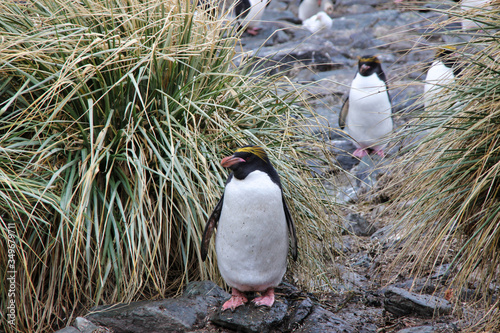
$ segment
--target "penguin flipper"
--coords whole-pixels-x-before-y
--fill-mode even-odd
[[[339,117],[339,125],[340,129],[344,129],[346,124],[346,120],[349,108],[349,97],[347,96],[341,108],[340,114]]]
[[[222,210],[223,202],[224,195],[222,195],[221,199],[220,199],[206,224],[202,237],[201,248],[201,255],[202,261],[205,261],[208,253],[208,249],[211,238],[214,230],[217,226]]]
[[[298,254],[297,247],[297,238],[294,223],[285,200],[284,195],[282,199],[286,219],[291,241],[291,247],[292,257],[296,262]]]
[[[249,0],[237,0],[235,7],[235,13],[238,18],[242,19],[247,16],[247,15],[249,11],[252,6]]]

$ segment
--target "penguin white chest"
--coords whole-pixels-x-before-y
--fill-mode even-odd
[[[243,181],[234,178],[226,185],[222,210],[218,225],[216,237],[216,249],[219,268],[222,276],[228,285],[242,291],[262,291],[268,288],[277,286],[281,281],[286,269],[288,246],[287,224],[282,201],[282,195],[279,186],[273,182],[266,173],[259,171],[253,171]]]
[[[435,61],[432,65],[427,74],[424,87],[424,105],[426,109],[442,100],[447,97],[441,95],[441,92],[446,85],[450,84],[454,81],[454,77],[453,70],[445,65],[440,61]]]
[[[472,30],[481,29],[484,25],[479,22],[467,19],[467,16],[476,14],[480,14],[492,9],[492,1],[486,0],[461,0],[461,8],[465,15],[462,21],[462,30]]]
[[[264,13],[268,0],[250,0],[250,8],[245,11],[242,16],[241,22],[241,26],[245,26],[248,28],[255,28],[260,25],[260,21]]]
[[[349,108],[346,123],[347,131],[356,141],[362,148],[373,147],[377,145],[382,137],[388,134],[392,131],[393,125],[391,114],[391,103],[386,88],[385,82],[378,77],[376,72],[369,76],[363,76],[358,73],[352,83],[349,95]],[[382,147],[386,145],[380,145],[377,147]]]

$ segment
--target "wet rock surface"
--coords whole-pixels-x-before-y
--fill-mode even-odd
[[[308,84],[307,100],[314,114],[309,114],[313,131],[327,142],[331,153],[336,157],[337,169],[327,171],[326,176],[338,177],[335,188],[331,189],[332,200],[344,205],[344,232],[341,251],[346,257],[336,264],[340,268],[342,281],[331,281],[335,290],[313,294],[304,292],[285,282],[276,291],[276,304],[271,308],[256,307],[250,304],[231,311],[220,312],[220,307],[230,295],[216,285],[207,281],[190,283],[180,297],[156,301],[147,301],[96,307],[84,318],[80,318],[58,333],[91,332],[338,332],[396,332],[400,333],[455,332],[468,325],[453,315],[447,283],[453,269],[444,263],[421,278],[412,278],[407,271],[395,272],[392,279],[386,279],[388,264],[397,253],[398,235],[390,232],[390,222],[382,214],[386,197],[372,192],[390,172],[386,159],[371,155],[359,160],[351,155],[355,148],[351,141],[338,127],[338,114],[356,70],[357,57],[375,53],[382,59],[384,71],[388,77],[396,132],[408,119],[408,109],[419,109],[418,99],[423,90],[422,65],[432,59],[433,51],[412,51],[428,44],[438,45],[444,42],[440,36],[425,39],[420,34],[430,22],[443,19],[438,13],[427,10],[429,6],[422,2],[421,10],[407,10],[391,1],[373,0],[336,0],[332,29],[325,29],[313,34],[296,23],[297,3],[293,0],[273,0],[264,15],[262,29],[258,37],[244,35],[241,44],[243,53],[257,56],[261,66],[273,66],[279,61],[281,70],[294,84]],[[401,148],[401,143],[392,143],[389,157]],[[467,290],[462,295],[472,294],[474,290]],[[345,169],[351,176],[337,170]]]
[[[451,303],[447,300],[439,297],[428,295],[423,295],[411,292],[404,289],[391,286],[384,290],[384,308],[391,313],[397,316],[417,315],[422,317],[431,318],[435,315],[449,314],[452,310]]]
[[[277,300],[271,308],[265,307],[258,309],[252,309],[253,304],[235,309],[235,311],[218,311],[209,319],[216,325],[234,330],[240,332],[258,333],[259,332],[268,332],[273,328],[278,328],[285,318],[288,310],[288,305],[284,302]]]
[[[85,318],[96,324],[113,329],[115,333],[126,332],[175,332],[190,331],[205,326],[205,319],[209,313],[209,309],[213,307],[220,307],[224,300],[229,298],[230,295],[214,284],[209,282],[196,282],[189,284],[181,297],[156,301],[149,301],[133,302],[129,304],[116,304],[108,306],[101,306],[94,308]]]

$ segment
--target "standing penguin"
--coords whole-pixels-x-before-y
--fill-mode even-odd
[[[382,69],[380,60],[375,56],[362,56],[358,62],[358,71],[352,83],[349,94],[343,104],[339,118],[339,125],[341,129],[346,128],[347,133],[355,140],[356,149],[353,154],[356,157],[361,158],[372,152],[374,152],[383,158],[385,155],[383,150],[387,144],[381,143],[381,139],[392,131],[393,127],[393,122],[391,116],[392,112],[392,108],[385,75]]]
[[[261,18],[262,18],[265,9],[269,4],[271,0],[236,0],[235,10],[235,14],[239,21],[240,27],[245,28],[247,33],[254,36],[258,34],[261,28],[259,27]]]
[[[462,30],[472,31],[481,29],[483,25],[478,22],[485,19],[483,18],[481,19],[471,20],[466,17],[477,15],[483,15],[489,11],[493,11],[492,5],[490,0],[461,0],[461,8],[465,16],[462,20]]]
[[[453,55],[457,48],[446,46],[441,48],[436,53],[433,62],[426,74],[423,97],[425,110],[429,110],[429,108],[438,103],[441,99],[447,97],[442,95],[442,91],[444,87],[454,82],[456,76],[460,71],[456,58]]]
[[[232,297],[224,303],[222,310],[233,309],[248,302],[245,292],[260,292],[261,296],[252,300],[257,305],[273,306],[274,300],[274,287],[278,286],[286,271],[288,247],[288,232],[290,235],[292,256],[295,261],[297,257],[297,242],[294,224],[284,198],[278,173],[271,164],[263,148],[256,146],[246,146],[236,150],[233,155],[222,159],[221,165],[232,170],[227,180],[223,194],[206,224],[202,239],[201,253],[202,261],[206,259],[208,247],[213,230],[217,227],[216,242],[216,250],[219,269],[223,278],[232,289]]]

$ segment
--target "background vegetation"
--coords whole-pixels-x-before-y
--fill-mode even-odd
[[[417,275],[441,264],[445,258],[451,258],[451,278],[448,282],[452,300],[458,303],[462,300],[462,291],[472,284],[478,289],[475,298],[485,309],[484,317],[471,329],[484,328],[495,331],[500,328],[500,321],[498,292],[491,283],[498,283],[500,264],[500,83],[500,41],[498,37],[500,18],[498,9],[481,10],[474,8],[467,12],[457,7],[445,12],[452,17],[449,21],[441,22],[432,33],[445,33],[456,47],[463,69],[454,84],[446,86],[443,95],[432,107],[417,115],[419,121],[411,124],[406,134],[411,138],[420,138],[405,153],[398,162],[401,166],[393,184],[395,201],[392,208],[401,212],[396,228],[403,238],[402,249],[395,264],[404,263]],[[464,19],[477,23],[476,29],[447,31],[442,27],[453,22],[461,24]]]
[[[329,270],[324,264],[332,254],[330,247],[334,233],[326,214],[333,209],[303,161],[329,162],[319,158],[322,145],[308,133],[303,121],[303,111],[295,105],[301,95],[283,77],[270,75],[242,61],[240,67],[233,64],[238,37],[231,24],[209,18],[186,2],[151,0],[14,1],[6,0],[0,3],[0,212],[1,229],[0,268],[7,262],[6,244],[8,223],[16,224],[17,305],[16,328],[20,331],[40,332],[63,326],[93,305],[163,297],[179,292],[188,281],[209,278],[221,284],[212,252],[206,265],[200,261],[199,243],[205,222],[221,193],[227,175],[218,162],[238,146],[250,143],[264,145],[282,177],[290,207],[298,225],[300,262],[291,269],[294,281],[310,288],[319,285]],[[3,310],[9,300],[3,282],[0,291]],[[1,270],[0,280],[5,281],[7,271]]]

